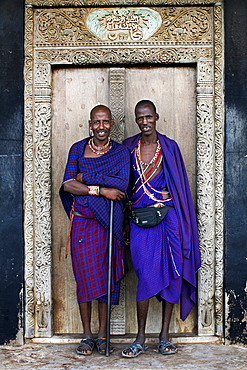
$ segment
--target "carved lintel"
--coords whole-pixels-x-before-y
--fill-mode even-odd
[[[88,6],[92,7],[99,6],[126,6],[131,5],[141,6],[172,5],[176,6],[193,5],[210,5],[218,3],[219,4],[223,3],[223,0],[162,0],[103,0],[25,0],[26,5],[32,5],[42,7],[56,7],[79,6]]]
[[[150,8],[141,7],[135,8],[103,8],[99,9],[77,8],[62,8],[42,9],[38,8],[35,12],[35,44],[40,47],[76,46],[93,44],[98,45],[119,45],[119,46],[131,44],[146,45],[170,45],[174,44],[189,45],[193,44],[198,45],[211,45],[213,41],[212,34],[212,7],[208,7],[194,8],[196,7]]]
[[[162,47],[154,47],[137,49],[132,47],[122,49],[113,47],[103,48],[94,47],[96,48],[94,50],[90,49],[79,48],[76,50],[56,48],[57,49],[44,49],[35,51],[36,58],[40,63],[47,63],[50,59],[50,63],[57,65],[61,64],[82,65],[96,65],[103,64],[110,65],[127,64],[129,65],[142,63],[155,64],[187,63],[195,62],[195,64],[200,57],[212,59],[212,51],[210,48],[176,47],[178,46],[160,48]]]

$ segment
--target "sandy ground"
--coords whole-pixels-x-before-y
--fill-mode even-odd
[[[22,346],[0,346],[0,370],[17,370],[21,369],[34,370],[66,370],[89,369],[131,369],[153,369],[178,370],[182,369],[191,370],[228,369],[247,370],[247,348],[234,345],[229,346],[215,343],[199,344],[178,344],[178,354],[166,356],[160,354],[155,351],[155,345],[147,343],[149,348],[145,353],[134,359],[126,359],[121,356],[121,352],[127,345],[113,342],[115,351],[108,357],[98,354],[96,350],[89,356],[81,356],[76,354],[75,350],[77,346],[76,344],[26,344]]]

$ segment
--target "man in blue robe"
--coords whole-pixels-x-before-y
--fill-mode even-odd
[[[110,200],[114,201],[113,247],[112,256],[112,285],[111,304],[119,304],[120,282],[125,273],[125,264],[124,245],[122,229],[123,225],[123,199],[129,183],[130,158],[128,149],[123,145],[111,140],[109,135],[113,122],[109,108],[99,104],[91,110],[89,125],[93,135],[72,145],[70,149],[68,159],[60,192],[61,199],[66,212],[70,218],[71,228],[71,253],[73,270],[77,287],[77,295],[84,332],[82,341],[77,349],[77,353],[83,355],[90,355],[95,345],[99,353],[104,354],[106,346],[107,297],[108,249],[108,240]],[[99,324],[98,337],[95,341],[91,330],[91,302],[96,299],[98,300]]]
[[[177,349],[169,340],[169,326],[174,304],[180,302],[181,311],[180,315],[182,320],[185,320],[196,301],[196,273],[200,266],[200,256],[197,225],[189,184],[183,160],[177,143],[156,131],[156,123],[159,118],[154,103],[148,100],[143,100],[136,104],[135,111],[136,121],[141,133],[127,139],[122,143],[130,149],[133,169],[131,179],[131,191],[130,198],[132,210],[153,205],[158,209],[165,205],[171,207],[163,220],[158,224],[152,227],[144,228],[130,220],[130,245],[132,260],[135,272],[138,278],[138,282],[136,298],[137,302],[137,311],[138,331],[135,342],[122,352],[123,357],[135,357],[146,351],[145,340],[145,331],[149,302],[149,298],[156,296],[163,305],[162,327],[159,336],[158,351],[164,355],[177,353]]]

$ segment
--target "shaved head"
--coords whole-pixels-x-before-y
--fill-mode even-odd
[[[142,100],[138,102],[135,107],[135,112],[136,114],[136,110],[140,107],[144,106],[145,105],[150,105],[153,109],[155,114],[157,113],[156,111],[156,107],[152,101],[148,100]]]
[[[110,116],[110,119],[112,119],[112,116],[111,111],[107,106],[103,105],[98,105],[96,106],[91,110],[90,115],[90,120],[92,120],[92,118],[96,110],[97,111],[99,109],[103,109],[107,110]]]

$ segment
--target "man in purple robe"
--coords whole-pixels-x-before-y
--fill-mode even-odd
[[[169,340],[169,326],[174,304],[180,303],[181,309],[180,313],[181,319],[185,320],[196,301],[196,273],[200,266],[200,254],[196,219],[188,180],[183,160],[177,143],[156,131],[156,122],[159,118],[154,103],[148,100],[142,100],[135,106],[135,117],[141,133],[127,139],[123,143],[131,152],[132,167],[130,201],[132,210],[153,206],[152,208],[162,211],[166,205],[171,207],[163,220],[157,225],[150,227],[143,227],[130,220],[130,246],[132,259],[135,272],[138,278],[137,295],[136,293],[138,331],[135,342],[121,352],[124,357],[136,357],[146,350],[145,341],[145,329],[149,303],[149,298],[156,296],[158,300],[162,302],[162,326],[159,336],[159,341],[157,348],[160,353],[165,355],[177,353],[177,349]]]
[[[114,200],[114,218],[113,231],[111,299],[111,304],[119,304],[120,282],[125,273],[125,264],[124,245],[122,228],[123,224],[123,199],[128,186],[129,179],[130,157],[128,149],[123,145],[111,140],[109,136],[111,127],[114,123],[109,108],[99,104],[91,110],[89,124],[93,135],[72,145],[69,154],[62,185],[60,191],[60,196],[66,212],[70,218],[71,232],[70,244],[73,270],[77,286],[77,295],[84,332],[82,341],[77,349],[77,353],[83,355],[90,355],[95,345],[100,353],[105,355],[106,343],[107,299],[108,253],[108,242],[109,220],[110,200]],[[98,300],[99,329],[97,339],[93,339],[91,328],[91,302],[96,299]],[[110,353],[114,349],[110,346]]]

